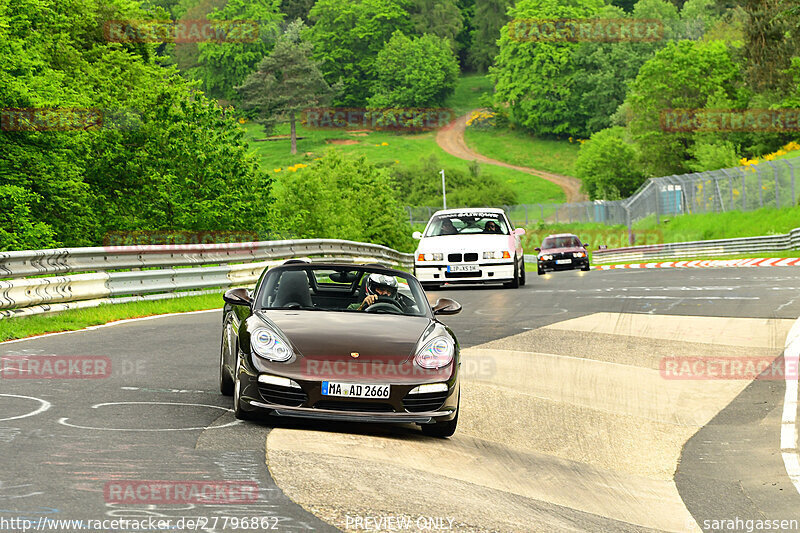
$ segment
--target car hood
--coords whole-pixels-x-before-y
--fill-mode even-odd
[[[305,359],[334,360],[339,358],[367,363],[378,360],[392,359],[395,363],[412,358],[419,339],[433,321],[427,317],[421,317],[355,312],[342,312],[287,310],[269,310],[260,312],[284,333],[295,349]],[[353,352],[359,354],[357,358],[352,357]]]
[[[458,252],[476,252],[510,250],[515,250],[514,235],[470,234],[468,235],[461,235],[430,237],[426,237],[421,240],[418,246],[416,253],[434,253],[439,252],[443,253]]]
[[[538,254],[541,255],[546,254],[565,253],[586,252],[585,248],[577,247],[567,247],[565,248],[544,249]]]

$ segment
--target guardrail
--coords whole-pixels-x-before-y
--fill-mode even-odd
[[[105,303],[119,303],[145,299],[171,298],[195,290],[194,294],[202,294],[212,288],[224,288],[254,284],[263,269],[291,258],[303,258],[311,261],[332,260],[359,263],[378,263],[406,268],[413,267],[413,254],[405,254],[384,246],[333,239],[304,240],[219,244],[124,246],[0,252],[0,278],[11,278],[0,281],[0,318],[31,315],[99,305]],[[52,274],[71,274],[59,276],[47,276]]]
[[[716,257],[767,252],[774,252],[800,249],[800,227],[787,234],[752,237],[648,245],[592,251],[592,264],[604,264],[620,262],[656,260],[709,256]]]

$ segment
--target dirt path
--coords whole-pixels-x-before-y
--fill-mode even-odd
[[[487,157],[472,150],[467,146],[464,136],[468,114],[456,119],[445,127],[438,131],[436,139],[438,145],[446,152],[461,159],[500,166],[528,173],[552,182],[561,187],[565,193],[567,202],[575,202],[586,201],[587,197],[580,191],[581,182],[577,178],[510,164]]]

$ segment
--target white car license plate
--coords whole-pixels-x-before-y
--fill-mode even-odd
[[[572,260],[570,259],[558,259],[557,261],[556,259],[556,264],[571,264]]]
[[[447,267],[447,272],[477,272],[479,269],[478,265],[452,265]]]
[[[363,398],[369,398],[388,399],[390,396],[390,385],[372,384],[374,385],[326,381],[322,381],[322,396],[329,396]]]

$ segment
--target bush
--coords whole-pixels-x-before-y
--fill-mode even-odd
[[[447,200],[448,207],[477,207],[507,205],[517,204],[516,194],[508,186],[494,178],[481,175],[480,166],[473,162],[468,171],[450,168],[445,168]],[[413,206],[436,206],[442,204],[441,176],[440,172],[443,168],[435,155],[413,167],[396,168],[393,170],[394,184],[398,197],[403,198],[405,204]]]
[[[401,251],[412,250],[414,246],[406,214],[398,200],[387,171],[369,163],[365,157],[347,158],[334,151],[329,151],[316,164],[287,175],[283,178],[273,206],[274,222],[271,226],[282,233],[294,234],[297,238],[334,238],[382,244]]]
[[[588,142],[582,144],[575,166],[577,175],[584,182],[582,187],[592,200],[599,199],[619,199],[632,195],[645,179],[638,167],[638,149],[627,140],[625,129],[618,126],[599,131],[593,135]]]

